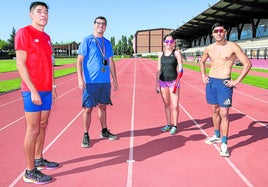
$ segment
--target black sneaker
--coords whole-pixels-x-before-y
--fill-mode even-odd
[[[116,140],[117,138],[117,136],[113,134],[112,134],[108,129],[105,133],[101,132],[100,137],[104,138],[108,138],[110,140]]]
[[[90,144],[90,140],[89,136],[85,135],[84,136],[82,142],[81,147],[85,148],[89,148]]]
[[[40,169],[38,170],[46,168],[47,169],[55,169],[59,167],[59,163],[53,162],[51,162],[45,159],[41,158],[39,159],[35,159],[34,162],[35,167],[37,167],[37,169]]]
[[[41,184],[45,184],[51,181],[52,179],[52,177],[44,174],[40,172],[36,167],[35,169],[31,170],[30,171],[26,170],[24,176],[23,175],[23,180],[28,183]]]

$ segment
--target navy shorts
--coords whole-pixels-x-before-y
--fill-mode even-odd
[[[23,99],[24,103],[24,111],[27,112],[37,112],[51,110],[52,102],[52,92],[38,92],[41,98],[42,104],[40,105],[36,105],[32,102],[31,97],[31,92],[27,91],[23,91],[22,94]]]
[[[218,105],[221,107],[227,108],[232,106],[232,102],[233,88],[231,87],[225,86],[224,81],[226,80],[230,80],[230,78],[226,79],[221,79],[209,77],[209,81],[206,85],[206,99],[209,104]]]
[[[90,108],[95,107],[99,104],[111,104],[112,106],[112,102],[110,97],[111,93],[111,84],[109,83],[88,83],[87,82],[86,87],[83,91],[82,103],[82,107]]]

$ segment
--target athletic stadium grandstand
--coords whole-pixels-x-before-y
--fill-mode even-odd
[[[237,42],[252,61],[253,67],[268,68],[268,20],[268,16],[267,12],[268,6],[268,0],[221,0],[210,7],[178,28],[172,31],[177,41],[177,46],[182,52],[184,56],[187,60],[198,61],[203,52],[204,48],[208,45],[214,42],[214,40],[211,34],[211,27],[216,22],[223,22],[227,28],[227,40]],[[139,41],[138,35],[135,35],[135,40]],[[138,53],[139,46],[134,46]],[[150,51],[150,53],[155,53],[160,51]],[[239,62],[237,62],[238,66]]]

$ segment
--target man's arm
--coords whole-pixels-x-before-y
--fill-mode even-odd
[[[110,56],[109,60],[110,64],[110,70],[113,81],[114,90],[117,90],[118,88],[117,76],[116,71],[115,63],[112,56],[111,58]]]
[[[236,86],[238,83],[242,81],[242,80],[247,74],[251,68],[252,66],[251,62],[248,58],[243,52],[240,46],[235,43],[233,43],[232,46],[235,54],[238,60],[243,64],[243,68],[240,74],[237,78],[236,80],[230,82],[228,86],[233,87],[231,86]]]
[[[54,68],[55,60],[53,56],[52,57],[52,96],[53,100],[56,100],[57,97],[56,86],[55,80],[54,75],[55,77],[54,72]]]
[[[208,76],[206,74],[206,66],[205,64],[209,56],[208,53],[208,49],[207,47],[204,51],[203,55],[200,61],[200,70],[202,75],[202,79],[204,83],[207,83],[208,81]]]
[[[31,93],[31,98],[33,103],[37,105],[41,105],[42,103],[40,96],[37,90],[32,82],[31,78],[30,78],[28,70],[25,63],[26,63],[27,56],[27,52],[22,50],[16,50],[16,64],[17,68],[22,80],[23,80],[29,89]]]
[[[84,56],[80,55],[78,55],[77,60],[77,69],[78,81],[78,85],[80,89],[84,89],[85,88],[85,84],[83,76],[82,66],[84,58]]]

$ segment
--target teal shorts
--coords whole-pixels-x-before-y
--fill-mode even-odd
[[[229,80],[230,80],[230,78],[226,79],[221,79],[209,77],[209,81],[206,85],[206,99],[209,104],[218,105],[221,107],[227,108],[232,106],[232,102],[233,88],[231,87],[225,86],[225,85],[224,81]]]

